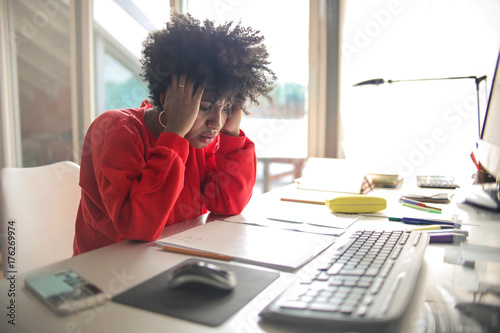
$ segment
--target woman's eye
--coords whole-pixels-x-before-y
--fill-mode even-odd
[[[211,110],[211,106],[200,106],[200,110],[205,111],[209,111]]]

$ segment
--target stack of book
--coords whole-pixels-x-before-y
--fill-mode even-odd
[[[373,183],[374,187],[381,188],[395,188],[399,186],[403,181],[403,179],[401,176],[393,174],[378,174],[370,173],[365,176]]]

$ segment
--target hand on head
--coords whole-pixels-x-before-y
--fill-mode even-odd
[[[164,132],[171,132],[183,137],[188,133],[196,119],[200,106],[201,99],[204,91],[203,87],[199,87],[194,91],[195,82],[188,80],[186,75],[172,75],[171,82],[162,97],[162,105],[166,115],[165,119],[168,119]]]
[[[243,111],[239,104],[235,104],[232,109],[230,116],[226,121],[221,131],[222,133],[233,136],[239,136],[240,124],[242,119],[243,113]]]

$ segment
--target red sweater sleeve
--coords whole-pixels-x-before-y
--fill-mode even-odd
[[[97,220],[95,228],[109,237],[118,241],[124,239],[130,239],[150,241],[156,239],[164,228],[170,213],[183,187],[185,166],[189,151],[188,141],[172,133],[162,133],[153,147],[147,150],[144,140],[145,133],[141,133],[141,126],[134,126],[127,120],[109,127],[97,124],[92,132],[91,145],[95,178],[101,195],[103,207],[112,221],[112,226],[108,221],[100,224]]]
[[[233,215],[241,213],[251,197],[256,179],[256,163],[255,144],[240,130],[240,137],[236,137],[220,134],[218,142],[214,145],[208,146],[205,152],[206,164],[206,175],[204,187],[204,202],[209,211],[222,215]]]

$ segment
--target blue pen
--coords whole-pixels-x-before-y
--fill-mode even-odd
[[[440,220],[434,220],[422,219],[416,218],[404,217],[400,219],[402,220],[401,221],[406,224],[423,225],[432,224],[443,225],[456,227],[460,227],[462,225],[453,222]]]

